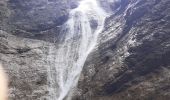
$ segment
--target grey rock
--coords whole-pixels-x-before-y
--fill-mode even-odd
[[[169,82],[170,84],[169,69],[170,64],[169,61],[170,41],[169,33],[170,31],[168,27],[170,21],[166,18],[170,15],[169,11],[170,3],[168,0],[127,0],[125,3],[125,0],[121,0],[119,9],[115,11],[115,13],[106,20],[105,28],[99,37],[98,44],[95,49],[89,56],[84,67],[83,72],[79,81],[77,92],[75,92],[75,96],[73,100],[153,100],[169,100],[170,95]]]
[[[49,92],[47,88],[48,87],[47,82],[47,67],[49,67],[50,66],[46,58],[48,54],[48,49],[50,46],[50,44],[42,41],[27,39],[19,38],[10,34],[7,33],[1,30],[0,33],[1,37],[0,38],[0,63],[1,61],[5,70],[6,70],[9,77],[9,96],[10,100],[44,100],[48,98]]]
[[[170,4],[169,0],[122,0],[115,2],[109,2],[112,0],[100,0],[101,5],[107,11],[111,13],[112,15],[106,19],[104,30],[99,36],[97,45],[93,51],[89,55],[79,80],[78,86],[73,96],[73,100],[169,100],[170,96],[170,36],[169,32],[170,20]],[[69,10],[77,7],[77,2],[74,1],[60,0],[2,0],[0,2],[0,60],[5,68],[6,71],[9,76],[9,86],[10,91],[9,96],[11,100],[49,100],[50,94],[49,84],[50,85],[48,77],[49,71],[49,67],[54,69],[55,63],[55,51],[57,47],[57,40],[61,38],[62,34],[60,32],[61,26],[67,19]],[[95,29],[97,25],[96,21],[91,19],[91,26]],[[55,78],[55,69],[52,73]],[[57,84],[52,88],[57,88]],[[56,45],[52,43],[56,41]]]
[[[1,11],[0,20],[3,23],[0,25],[0,29],[17,36],[27,38],[31,38],[53,42],[51,39],[54,40],[54,37],[58,35],[59,33],[60,27],[67,21],[69,12],[73,7],[73,6],[76,7],[77,3],[75,0],[74,2],[71,0],[1,0],[0,4],[2,5],[0,11]],[[45,39],[47,36],[51,38],[49,40]]]

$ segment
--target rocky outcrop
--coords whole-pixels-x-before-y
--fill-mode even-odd
[[[104,30],[99,37],[97,46],[89,56],[86,62],[76,90],[74,94],[73,100],[169,100],[170,96],[170,36],[169,32],[170,22],[170,4],[169,0],[115,0],[114,4],[112,0],[100,0],[102,7],[110,13],[112,13],[112,15],[106,19]],[[77,2],[70,0],[0,0],[0,61],[3,65],[8,73],[10,82],[9,85],[10,87],[9,96],[11,100],[50,100],[50,95],[56,95],[50,93],[51,91],[57,94],[54,89],[49,88],[50,83],[47,74],[51,74],[55,78],[55,69],[52,73],[47,69],[54,68],[55,64],[55,50],[57,46],[50,42],[56,42],[61,35],[60,33],[61,25],[67,20],[68,16],[69,10],[77,7]],[[97,23],[92,20],[91,25],[95,30]],[[54,87],[58,87],[53,82]]]
[[[76,3],[70,1],[64,0],[24,0],[1,0],[0,3],[0,62],[3,66],[9,76],[9,100],[48,100],[50,97],[49,84],[48,79],[49,67],[54,66],[54,59],[48,58],[55,54],[50,54],[49,50],[54,49],[55,48],[54,44],[49,42],[55,42],[57,38],[56,38],[59,33],[60,27],[68,18],[69,9],[76,6]],[[46,41],[40,41],[44,39]]]
[[[52,42],[55,41],[54,37],[56,37],[59,35],[59,31],[62,24],[66,22],[68,18],[68,16],[70,9],[72,9],[76,7],[77,3],[76,1],[68,0],[22,0],[1,0],[0,3],[2,5],[0,11],[1,11],[0,16],[1,22],[0,29],[1,29],[8,32],[9,33],[16,35],[20,37],[24,37],[34,39],[38,39]],[[49,38],[48,40],[46,39]],[[3,22],[2,20],[3,18]]]
[[[170,2],[167,0],[121,0],[114,14],[106,20],[105,28],[101,34],[100,33],[98,44],[93,52],[89,56],[84,67],[83,73],[82,73],[77,90],[75,94],[74,100],[169,100],[170,96],[170,90],[169,86],[170,82],[169,70],[170,64],[169,60],[170,54],[170,37],[169,32],[170,18],[169,20],[170,12]]]
[[[31,0],[27,1],[19,0],[12,0],[8,1],[8,6],[10,7],[11,11],[11,16],[10,20],[11,24],[15,25],[18,29],[27,31],[28,32],[38,32],[48,30],[51,28],[53,28],[56,26],[62,25],[67,19],[69,5],[66,3],[69,1],[65,0],[60,1],[54,0],[37,0],[39,1]]]
[[[0,33],[0,61],[3,65],[5,70],[6,70],[9,77],[9,87],[10,85],[9,94],[10,100],[44,100],[48,97],[49,93],[47,89],[47,65],[48,67],[50,66],[47,60],[48,50],[51,44],[41,41],[19,38],[10,34],[6,33],[6,32],[1,30]]]

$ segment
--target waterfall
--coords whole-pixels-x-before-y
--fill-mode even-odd
[[[103,29],[104,21],[107,15],[104,10],[102,10],[96,0],[81,0],[78,7],[74,9],[71,10],[69,14],[69,20],[64,24],[61,32],[64,36],[61,39],[62,42],[59,44],[58,48],[55,52],[55,68],[49,69],[51,70],[50,72],[55,70],[55,77],[51,77],[50,80],[51,81],[55,82],[53,81],[55,80],[58,86],[56,86],[57,90],[52,92],[56,92],[56,96],[50,99],[51,100],[63,100],[71,91],[77,84],[80,75],[85,62],[88,55],[94,48],[97,42],[97,38],[99,34],[102,30]],[[51,76],[51,73],[48,75]],[[55,95],[55,93],[52,94]]]

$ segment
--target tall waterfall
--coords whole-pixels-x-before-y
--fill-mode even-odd
[[[55,57],[55,68],[54,68],[50,70],[55,70],[56,75],[54,80],[52,77],[50,81],[55,80],[57,82],[58,86],[57,90],[53,92],[57,92],[58,92],[58,96],[57,93],[56,93],[56,97],[50,99],[55,100],[63,100],[71,91],[77,84],[80,75],[88,54],[92,51],[96,44],[98,35],[102,31],[104,23],[104,21],[107,15],[104,10],[102,10],[98,4],[97,0],[81,0],[78,7],[74,9],[71,10],[69,14],[69,20],[63,25],[62,34],[64,34],[64,38],[62,38],[62,43],[60,43],[56,52]]]

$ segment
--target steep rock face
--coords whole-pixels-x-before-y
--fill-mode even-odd
[[[12,100],[48,100],[50,96],[49,86],[48,79],[49,67],[54,65],[54,59],[48,58],[55,54],[50,54],[49,50],[53,49],[54,52],[55,45],[52,43],[41,41],[42,39],[47,41],[54,42],[51,38],[55,39],[55,35],[59,33],[59,26],[67,20],[67,18],[62,16],[67,16],[70,8],[69,2],[57,0],[51,0],[48,2],[54,2],[54,4],[48,3],[43,0],[1,0],[0,3],[0,60],[9,77],[9,99]],[[61,18],[66,18],[62,21]],[[48,23],[51,21],[53,23]]]
[[[54,37],[57,37],[59,33],[60,27],[66,20],[67,22],[69,10],[74,8],[77,6],[77,2],[73,0],[74,1],[70,0],[1,0],[0,3],[2,5],[0,11],[0,19],[2,24],[0,25],[0,29],[1,29],[8,32],[18,36],[20,37],[24,37],[38,39],[49,41],[52,42],[54,41]],[[47,40],[47,38],[51,38],[49,39]],[[3,22],[2,20],[3,18]]]
[[[98,40],[98,44],[94,50],[89,56],[85,65],[73,100],[169,100],[170,96],[170,68],[170,37],[169,33],[170,21],[170,4],[169,0],[122,0],[112,3],[113,0],[100,0],[103,7],[108,11],[113,11],[114,14],[106,19],[105,27]],[[59,37],[60,33],[59,33],[61,25],[67,20],[69,9],[73,9],[77,6],[77,2],[68,0],[0,0],[0,60],[9,75],[10,85],[10,100],[49,100],[48,74],[48,67],[54,68],[55,64],[55,51],[56,47],[54,44],[44,41],[56,42]],[[55,71],[51,72],[55,77]]]
[[[47,88],[47,74],[47,70],[50,65],[49,61],[47,59],[48,51],[52,44],[46,43],[46,42],[28,39],[19,38],[13,35],[9,34],[4,31],[0,30],[0,62],[3,66],[5,70],[6,70],[9,77],[9,96],[10,100],[44,100],[48,98],[49,92]]]
[[[170,22],[169,15],[170,17],[170,4],[169,0],[121,0],[119,3],[120,6],[115,10],[113,15],[107,19],[105,24],[105,28],[99,37],[98,44],[93,52],[89,56],[84,67],[84,69],[79,82],[77,90],[75,94],[74,100],[169,100],[170,96],[170,90],[169,86],[170,82],[169,70],[170,64],[170,36],[169,32]]]
[[[23,30],[30,32],[37,32],[47,30],[55,26],[61,25],[67,18],[68,11],[69,5],[67,4],[67,0],[58,1],[56,0],[36,0],[38,1],[32,0],[27,1],[19,0],[12,0],[8,1],[8,6],[10,7],[11,11],[11,20],[10,18],[11,23],[17,27],[18,29]]]

